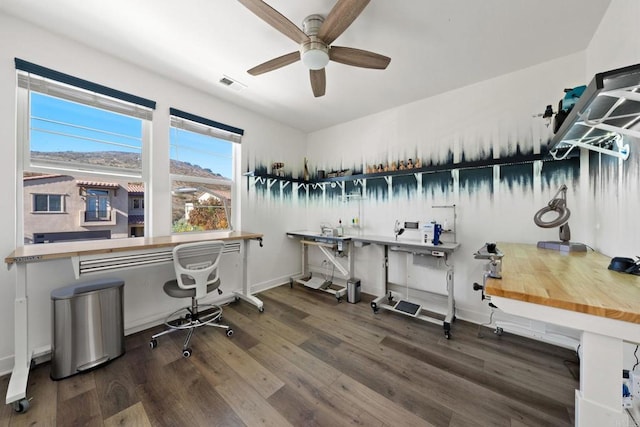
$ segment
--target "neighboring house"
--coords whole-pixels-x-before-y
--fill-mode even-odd
[[[231,190],[220,189],[212,190],[211,189],[206,191],[200,191],[201,194],[197,197],[198,203],[202,204],[212,199],[217,201],[228,209],[230,209],[231,205]],[[190,212],[194,209],[194,203],[190,202],[185,202],[185,214],[184,218],[188,221]]]
[[[134,237],[144,237],[144,185],[140,184],[128,184],[128,197],[129,201],[128,214],[129,236]]]
[[[121,238],[131,236],[139,236],[144,234],[144,189],[142,185],[129,184],[132,191],[117,183],[88,180],[66,175],[37,175],[24,178],[24,243],[43,243],[70,240],[83,240],[101,238]]]

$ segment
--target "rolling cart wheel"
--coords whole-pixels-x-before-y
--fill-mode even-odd
[[[234,297],[234,302],[237,303],[240,301],[240,298],[237,296]]]
[[[502,336],[503,332],[503,328],[499,327],[496,327],[494,331],[495,334],[499,336]]]
[[[262,306],[258,308],[258,310],[261,314],[262,313],[265,311],[264,306]]]
[[[156,348],[158,344],[157,340],[156,339],[152,339],[151,341],[150,339],[149,346],[150,344],[150,349],[152,349],[152,350]]]
[[[234,333],[235,332],[231,329],[229,329],[226,331],[226,335],[229,337],[231,337]]]
[[[13,408],[16,413],[23,413],[27,411],[29,409],[30,405],[29,400],[25,398],[21,399],[21,400],[13,402],[12,405]]]
[[[373,311],[374,314],[378,312],[378,307],[376,303],[375,302],[371,302],[371,307]]]
[[[185,348],[182,352],[183,357],[186,358],[190,357],[192,354],[192,349],[188,348],[186,350]]]
[[[451,335],[449,331],[445,331],[445,333],[444,334],[446,339],[449,340],[451,337]]]
[[[342,298],[340,296],[336,296],[336,298],[339,303],[342,302]]]
[[[293,288],[293,279],[290,279],[289,282],[290,288]]]

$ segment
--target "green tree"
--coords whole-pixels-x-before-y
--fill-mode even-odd
[[[219,200],[215,198],[211,198],[195,206],[189,213],[189,218],[188,223],[193,226],[206,230],[213,230],[228,229],[229,225],[223,203]]]

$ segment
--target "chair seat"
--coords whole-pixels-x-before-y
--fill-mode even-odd
[[[164,284],[163,289],[166,294],[172,297],[179,298],[190,298],[195,296],[196,292],[195,288],[191,289],[184,289],[179,287],[176,279],[168,281]],[[207,293],[211,292],[218,288],[220,284],[220,280],[219,279],[207,285]]]

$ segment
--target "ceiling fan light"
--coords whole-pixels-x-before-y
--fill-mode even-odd
[[[328,53],[324,50],[320,49],[311,49],[306,51],[302,55],[302,62],[308,69],[313,70],[318,70],[323,69],[327,65],[329,61],[329,57]]]

